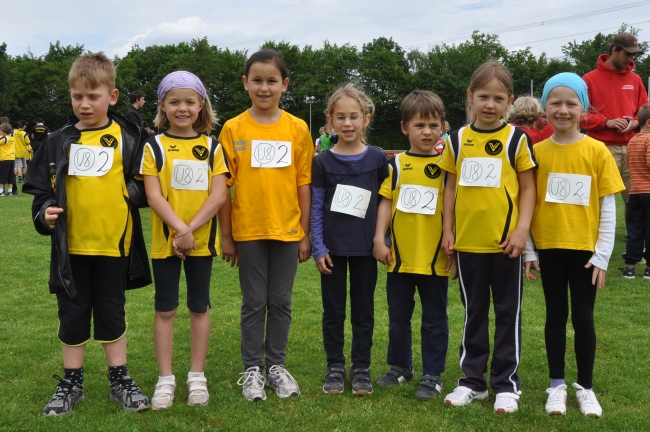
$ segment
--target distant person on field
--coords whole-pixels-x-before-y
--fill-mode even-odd
[[[40,146],[50,133],[49,129],[44,123],[43,119],[39,117],[36,120],[36,124],[33,129],[31,136],[33,153],[35,155]]]
[[[36,154],[27,176],[24,192],[33,195],[32,215],[37,232],[51,236],[52,247],[49,285],[51,293],[57,295],[59,326],[58,337],[62,344],[64,378],[54,375],[58,382],[56,391],[44,409],[43,416],[57,416],[69,413],[77,402],[84,400],[83,362],[87,344],[91,338],[91,319],[94,339],[103,345],[108,365],[107,377],[110,383],[109,400],[120,404],[125,412],[141,411],[149,408],[149,401],[129,375],[127,369],[126,345],[125,290],[145,286],[152,283],[138,209],[134,205],[138,190],[132,187],[135,156],[142,139],[139,128],[121,116],[107,110],[117,102],[119,92],[115,87],[116,72],[113,63],[101,52],[82,56],[73,63],[68,76],[73,113],[66,125],[49,136]]]
[[[13,132],[16,148],[16,156],[14,168],[14,173],[17,178],[19,183],[24,183],[27,169],[27,157],[31,150],[30,139],[28,133],[25,131],[27,123],[23,120],[17,122],[17,127]]]
[[[0,124],[0,196],[13,196],[13,184],[15,181],[14,169],[15,151],[15,144],[13,136],[13,130],[10,124],[6,122]]]
[[[637,54],[644,54],[638,46],[637,39],[634,35],[627,33],[621,33],[612,40],[608,54],[601,54],[598,59],[597,68],[583,76],[588,88],[590,106],[585,116],[580,122],[580,127],[586,130],[587,135],[605,143],[613,155],[626,188],[622,195],[627,210],[630,186],[630,175],[626,158],[627,144],[636,133],[639,126],[637,118],[637,113],[641,106],[648,103],[648,97],[643,83],[640,77],[633,71],[635,67],[634,58]]]
[[[320,133],[318,153],[322,153],[326,151],[333,146],[331,139],[331,135],[328,124],[319,129],[319,133]]]
[[[626,268],[622,272],[623,278],[635,278],[635,264],[645,259],[646,263],[650,263],[650,104],[645,104],[638,112],[638,121],[640,125],[640,132],[632,138],[628,144],[627,160],[631,176],[631,184],[628,211],[626,217],[626,223],[629,236],[626,243],[626,251],[623,256]],[[643,277],[650,280],[650,267],[646,267]]]
[[[543,112],[540,104],[535,97],[524,96],[519,96],[508,109],[507,114],[507,120],[521,129],[527,134],[533,145],[541,141],[541,135],[534,126],[537,121]]]
[[[145,104],[145,96],[143,92],[138,90],[134,90],[136,91],[131,92],[129,96],[130,105],[125,114],[124,117],[139,126],[144,128],[144,122],[141,115],[140,110]]]
[[[534,124],[533,126],[540,136],[540,142],[552,136],[554,131],[552,124],[548,120],[548,118],[545,112],[542,113]],[[536,98],[536,99],[540,104],[541,107],[541,101]]]
[[[442,134],[445,114],[443,102],[433,92],[415,90],[401,102],[401,129],[410,141],[410,150],[396,155],[389,160],[389,175],[383,182],[379,192],[383,198],[379,204],[372,256],[387,266],[386,290],[388,299],[389,337],[387,360],[390,370],[376,382],[381,387],[397,386],[413,379],[412,339],[411,320],[415,305],[414,297],[417,289],[422,307],[421,336],[422,374],[415,397],[419,400],[428,400],[439,396],[442,390],[449,335],[447,315],[448,276],[450,264],[456,262],[453,255],[449,258],[441,249],[443,203],[444,176],[438,165],[442,155],[435,148]],[[390,232],[390,241],[386,240],[386,232]]]

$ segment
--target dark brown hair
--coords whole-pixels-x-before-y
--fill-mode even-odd
[[[400,108],[401,108],[401,121],[405,127],[415,115],[419,115],[424,118],[431,118],[438,117],[443,125],[445,117],[445,110],[443,102],[438,95],[430,91],[422,90],[414,90],[402,100]]]
[[[245,76],[248,77],[250,72],[250,69],[253,64],[258,62],[265,63],[273,63],[277,67],[281,74],[282,80],[288,79],[288,69],[282,54],[274,50],[268,49],[264,49],[254,53],[251,57],[247,60],[245,68]]]

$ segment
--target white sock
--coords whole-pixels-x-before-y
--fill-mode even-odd
[[[197,377],[200,378],[205,378],[205,376],[204,372],[188,372],[188,379],[191,378]]]
[[[169,375],[171,376],[159,376],[158,380],[159,384],[161,381],[171,380],[175,382],[175,376],[173,375]]]

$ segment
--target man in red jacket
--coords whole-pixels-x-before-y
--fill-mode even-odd
[[[622,33],[613,38],[608,54],[599,55],[597,68],[583,76],[588,88],[590,106],[586,116],[580,121],[580,127],[587,131],[587,135],[605,143],[615,159],[626,188],[622,195],[627,209],[627,205],[630,186],[630,176],[626,160],[627,144],[636,133],[639,126],[637,119],[637,111],[649,100],[641,78],[634,72],[635,64],[633,59],[636,54],[643,54],[642,50],[638,48],[636,36],[628,33]]]

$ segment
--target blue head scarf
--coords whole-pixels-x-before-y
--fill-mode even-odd
[[[541,100],[543,109],[546,110],[546,101],[551,91],[555,88],[560,86],[567,87],[574,91],[577,95],[585,111],[586,111],[589,105],[587,86],[583,79],[575,73],[565,72],[555,75],[546,82],[544,86],[542,98]]]

